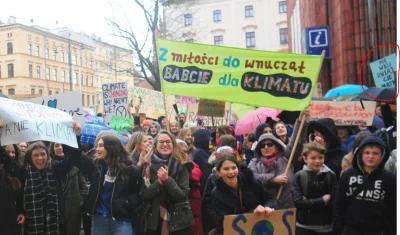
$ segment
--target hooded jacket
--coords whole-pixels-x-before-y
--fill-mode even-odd
[[[157,134],[153,135],[153,133],[152,135],[150,129],[148,130],[150,131],[148,131],[150,135],[151,135],[154,139],[161,130],[161,127],[159,123],[154,121],[153,121],[151,125],[150,126],[154,124],[156,126],[157,130]]]
[[[209,143],[211,136],[211,134],[209,130],[205,129],[198,129],[194,134],[194,145],[196,148],[192,156],[192,161],[197,164],[200,168],[202,174],[200,182],[200,191],[202,196],[204,191],[204,190],[207,179],[210,174],[211,174],[212,170],[212,166],[208,164],[208,159],[210,155],[209,150]]]
[[[269,124],[265,123],[262,123],[260,124],[256,127],[255,136],[256,136],[256,140],[257,142],[259,138],[263,133],[264,135],[264,129],[268,127],[272,128],[271,127]]]
[[[325,137],[327,143],[326,148],[327,150],[325,154],[325,165],[329,167],[335,174],[338,181],[340,176],[341,170],[341,165],[342,159],[347,153],[345,149],[341,145],[341,141],[337,134],[337,129],[333,120],[329,118],[322,118],[315,121],[310,121],[307,131],[307,136],[309,136],[311,132],[315,130],[321,132]]]
[[[162,125],[162,120],[167,117],[163,116],[160,116],[159,118],[158,116],[157,122],[160,126],[161,129],[167,129],[165,128],[167,127]]]
[[[385,144],[380,138],[374,136],[370,136],[360,143],[360,147],[356,150],[354,159],[352,163],[352,168],[350,168],[343,173],[340,179],[337,192],[337,196],[335,212],[334,227],[335,231],[342,231],[346,227],[350,227],[356,231],[385,232],[388,234],[396,234],[396,178],[393,174],[384,170],[383,168],[389,157],[389,152]],[[382,150],[382,157],[378,166],[373,170],[369,174],[363,170],[362,152],[367,145],[378,145]],[[358,195],[353,195],[355,191]]]
[[[296,173],[291,191],[295,207],[297,208],[297,226],[317,231],[319,229],[332,229],[333,215],[333,209],[332,202],[333,202],[337,184],[336,177],[332,171],[325,165],[322,166],[319,172],[313,171],[305,164],[302,171],[306,171],[308,175],[307,189],[302,189],[301,177],[300,172]],[[327,194],[331,194],[331,199],[326,203],[322,197]],[[329,182],[327,174],[330,174],[330,182]],[[304,196],[307,200],[302,200]]]

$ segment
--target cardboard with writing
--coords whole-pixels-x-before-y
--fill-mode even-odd
[[[85,121],[84,116],[83,117],[84,112],[82,108],[82,97],[80,91],[69,91],[71,92],[66,92],[59,94],[41,97],[25,100],[25,102],[29,102],[37,104],[43,105],[61,110],[66,112],[71,115],[74,120],[82,125]]]
[[[224,117],[225,113],[225,102],[206,99],[200,99],[198,111],[198,115],[204,116],[217,117]]]
[[[188,104],[187,114],[187,118],[186,122],[191,123],[197,123],[197,120],[198,116],[202,116],[204,125],[209,127],[213,126],[212,122],[212,118],[206,116],[198,115],[199,103],[195,103],[197,104]],[[229,115],[231,115],[229,107],[229,103],[225,103],[224,116],[222,117],[214,117],[214,126],[227,125],[229,125]]]
[[[112,116],[129,117],[128,108],[128,86],[126,82],[120,82],[118,83],[103,84],[102,88],[103,92],[103,99],[104,111],[106,114],[105,118],[108,123]]]
[[[118,131],[124,130],[124,129],[128,130],[132,130],[132,125],[134,124],[134,120],[131,118],[127,118],[115,116],[112,116],[110,123],[111,130],[112,129]]]
[[[267,234],[270,235],[274,234],[279,235],[291,235],[295,233],[296,209],[292,208],[290,209],[280,210],[276,210],[273,214],[267,217],[263,215],[257,214],[251,214],[229,215],[224,217],[224,235],[263,235]]]
[[[77,140],[73,127],[74,119],[67,113],[57,109],[42,105],[26,102],[2,98],[0,98],[0,122],[4,124],[4,128],[0,129],[0,140],[2,145],[16,144],[21,142],[25,142],[42,140],[61,143],[76,148],[78,147]]]
[[[361,125],[368,126],[372,125],[373,120],[376,106],[376,102],[370,101],[363,101],[364,109],[359,101],[336,102],[328,101],[312,101],[310,105],[310,117],[313,119],[326,118],[330,118],[334,120],[337,126],[356,126]]]

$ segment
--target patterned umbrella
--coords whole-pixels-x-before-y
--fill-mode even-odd
[[[124,144],[128,143],[127,142],[123,136],[118,132],[108,127],[103,126],[94,124],[84,124],[82,128],[81,135],[81,143],[84,144],[95,145],[95,140],[98,134],[102,131],[111,131],[115,133],[119,138],[122,142]]]

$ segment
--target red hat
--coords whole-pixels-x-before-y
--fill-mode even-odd
[[[150,126],[152,123],[152,121],[150,120],[144,120],[142,123],[143,126]]]

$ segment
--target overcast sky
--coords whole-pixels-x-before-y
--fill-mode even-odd
[[[58,27],[67,27],[77,32],[82,31],[90,35],[95,34],[103,39],[101,40],[107,42],[128,48],[127,44],[125,41],[112,36],[112,27],[107,25],[105,18],[113,19],[116,18],[121,22],[128,18],[134,28],[141,32],[146,30],[142,27],[145,23],[141,12],[133,2],[133,0],[43,0],[5,0],[8,2],[0,7],[0,20],[6,23],[9,16],[15,16],[17,19],[17,23],[21,23],[27,25],[31,25],[30,21],[33,19],[35,25],[39,25],[46,28],[55,28],[58,20]]]

